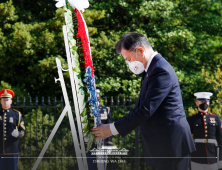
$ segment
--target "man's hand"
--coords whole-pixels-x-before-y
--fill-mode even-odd
[[[109,137],[110,136],[112,136],[112,133],[110,129],[110,125],[108,124],[101,124],[100,122],[100,126],[95,128],[93,128],[91,129],[91,133],[95,135],[96,139],[105,139]]]
[[[19,133],[17,129],[14,129],[12,133],[10,134],[14,137],[17,138],[19,135]]]

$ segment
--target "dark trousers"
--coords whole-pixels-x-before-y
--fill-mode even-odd
[[[181,158],[175,158],[175,159],[171,161],[167,161],[154,166],[154,169],[157,170],[189,170],[190,168],[190,163],[191,161],[190,154],[185,157]]]
[[[0,155],[0,170],[17,170],[18,160],[18,154],[13,154],[15,155]]]
[[[102,155],[98,156],[102,159],[97,160],[96,155],[91,155],[90,150],[87,154],[86,152],[87,161],[88,165],[88,169],[91,170],[98,170],[97,165],[97,161],[103,161],[107,160],[107,156],[106,155]],[[106,170],[106,163],[104,162],[99,164],[103,164],[104,170]]]
[[[90,150],[88,153],[86,153],[88,168],[90,170],[99,170],[97,168],[96,155],[91,155],[91,154]]]

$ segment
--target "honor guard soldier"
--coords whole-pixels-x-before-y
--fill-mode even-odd
[[[20,152],[19,139],[20,138],[24,136],[25,130],[24,122],[22,118],[22,114],[18,111],[14,109],[11,108],[12,100],[14,96],[14,92],[11,90],[6,89],[0,91],[0,95],[2,108],[0,110],[0,170],[17,170],[18,161],[18,157]]]
[[[112,115],[109,107],[106,107],[100,104],[100,102],[99,102],[101,97],[100,94],[101,87],[96,87],[97,98],[98,100],[98,105],[101,118],[101,123],[103,124],[107,124],[112,123]],[[97,167],[96,157],[95,155],[91,155],[91,152],[89,151],[90,152],[86,153],[89,170],[95,170],[99,169]],[[106,139],[104,139],[104,141],[103,145],[106,146],[112,146],[112,136],[111,136]],[[108,155],[104,155],[104,170],[105,170],[107,165],[106,161],[108,157],[106,156]],[[93,147],[89,150],[92,150],[94,148],[96,148],[96,144],[95,143],[91,146]]]
[[[107,107],[103,106],[99,103],[99,108],[101,119],[101,123],[103,124],[107,124],[112,123],[112,115],[109,107]],[[111,146],[112,144],[112,136],[108,137],[108,138],[104,140],[104,146]],[[99,102],[100,100],[101,97],[100,94],[101,87],[96,87],[96,89],[98,101]]]
[[[188,118],[188,122],[190,126],[191,130],[191,132],[193,135],[196,148],[196,151],[192,153],[191,164],[191,170],[218,170],[218,165],[219,157],[219,152],[222,148],[222,129],[221,131],[222,126],[221,122],[218,116],[208,112],[208,107],[210,103],[210,96],[212,96],[212,93],[208,92],[198,92],[193,94],[197,97],[196,105],[198,106],[198,113],[189,117]],[[220,156],[222,153],[221,151]]]

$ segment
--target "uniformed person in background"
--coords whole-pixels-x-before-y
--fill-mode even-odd
[[[96,87],[96,90],[98,102],[99,110],[101,118],[101,123],[104,124],[112,123],[112,115],[109,107],[106,107],[100,104],[100,97],[101,99],[100,93],[101,87]],[[89,170],[97,170],[97,164],[95,155],[91,155],[91,152],[89,151],[90,152],[86,153],[88,166]],[[112,146],[112,136],[106,139],[104,139],[104,144],[102,145],[107,146]],[[96,144],[93,144],[91,149],[96,148]],[[105,154],[104,159],[105,160],[107,160],[108,157]],[[106,163],[103,165],[105,166],[104,170],[106,169]]]
[[[210,103],[210,98],[213,94],[209,92],[198,92],[193,94],[197,97],[197,99],[196,104],[198,108],[198,113],[189,117],[188,118],[188,122],[190,126],[191,130],[191,132],[193,135],[196,148],[196,151],[192,153],[191,164],[191,170],[218,170],[218,157],[219,153],[221,158],[222,151],[220,154],[219,150],[222,150],[222,125],[220,120],[218,116],[208,112],[208,107]]]
[[[100,100],[101,96],[100,95],[101,87],[96,87],[97,96],[99,104],[99,109],[101,117],[101,123],[103,124],[107,124],[112,123],[112,115],[109,107],[106,107],[100,104]],[[104,140],[104,146],[112,146],[112,136],[109,137]]]
[[[0,91],[0,95],[2,108],[0,110],[0,170],[17,170],[18,161],[19,153],[20,153],[19,138],[23,137],[25,132],[25,128],[21,113],[20,112],[16,110],[11,108],[12,100],[14,96],[14,92],[11,90],[5,89]]]

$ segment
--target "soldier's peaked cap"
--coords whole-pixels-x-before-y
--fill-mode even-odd
[[[197,92],[193,94],[195,95],[193,96],[196,96],[197,100],[202,101],[210,101],[210,97],[214,94],[210,92]]]
[[[96,88],[96,92],[99,93],[101,92],[99,91],[103,88],[97,86]]]
[[[0,91],[0,98],[3,99],[9,99],[10,97],[10,99],[14,97],[14,92],[12,90],[6,89],[4,89]]]

